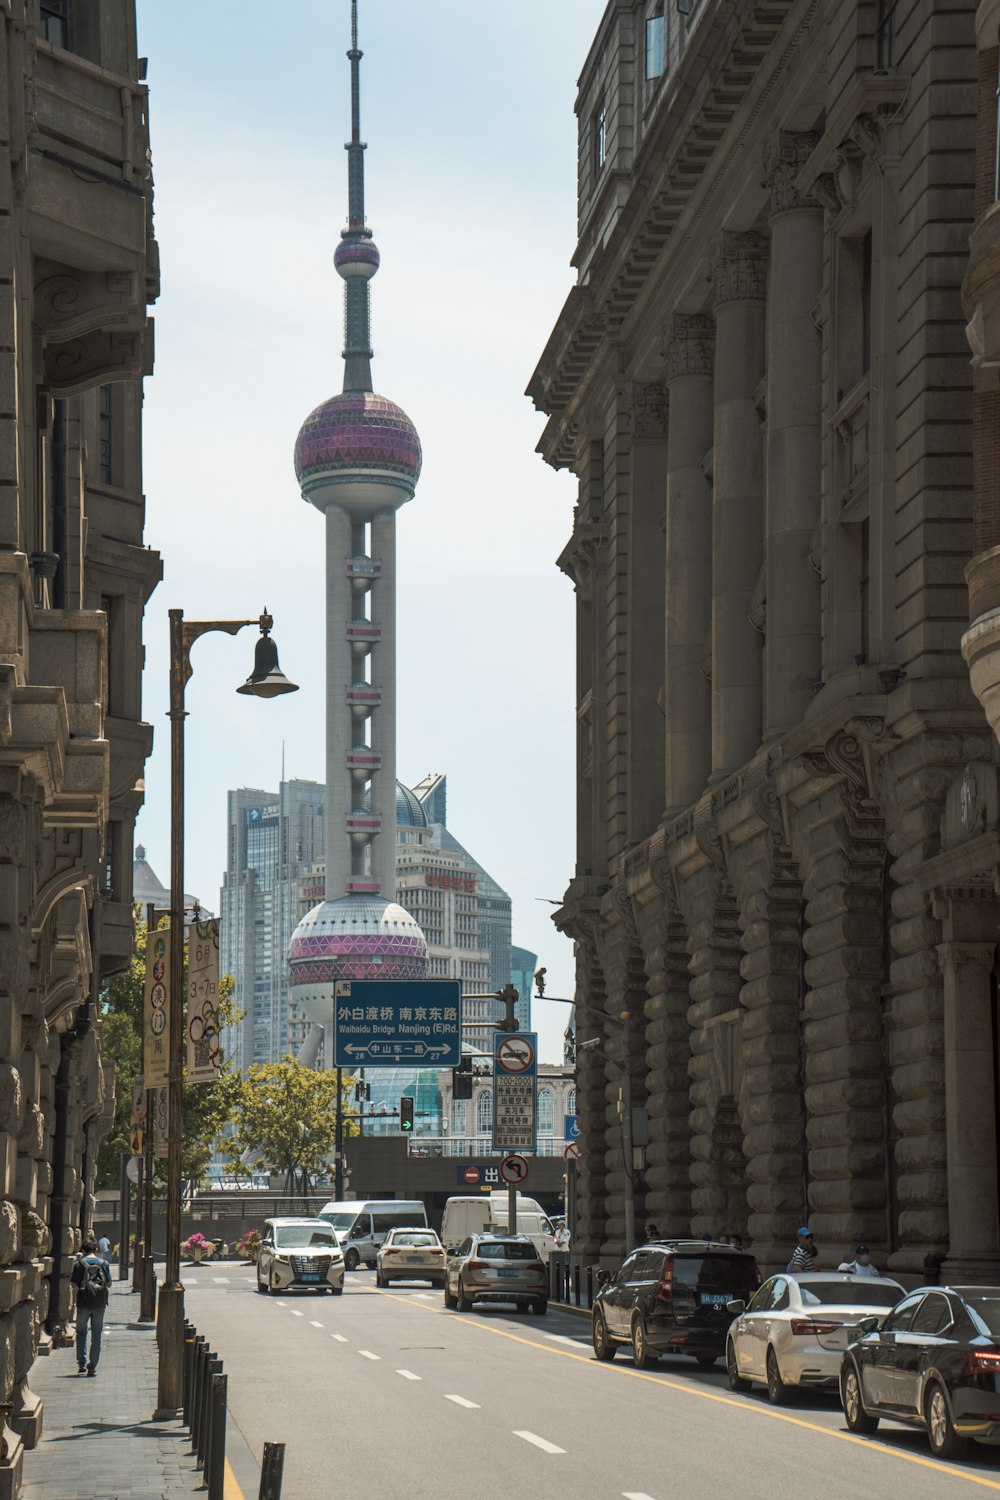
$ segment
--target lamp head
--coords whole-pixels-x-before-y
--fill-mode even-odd
[[[238,693],[268,698],[298,690],[298,685],[288,680],[280,670],[277,648],[269,633],[273,622],[266,610],[260,617],[261,636],[256,645],[253,671],[244,683],[236,689]]]

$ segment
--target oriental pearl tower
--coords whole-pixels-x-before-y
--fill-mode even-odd
[[[325,900],[302,919],[291,938],[288,955],[291,996],[319,1026],[332,1025],[335,981],[351,979],[424,979],[427,965],[427,944],[415,919],[396,902],[395,591],[396,510],[413,497],[421,466],[421,446],[413,423],[395,402],[372,392],[369,283],[380,266],[379,252],[364,219],[364,144],[360,137],[360,59],[357,29],[357,0],[351,0],[351,138],[348,145],[349,218],[333,258],[344,284],[345,332],[343,391],[319,404],[304,421],[295,443],[294,464],[302,496],[324,514],[326,526],[326,853]]]

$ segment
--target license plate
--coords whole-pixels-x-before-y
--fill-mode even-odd
[[[302,1282],[317,1282],[319,1279],[319,1272],[302,1272],[299,1278]]]
[[[700,1302],[704,1305],[725,1305],[730,1299],[729,1295],[725,1293],[700,1293]]]
[[[403,1261],[409,1264],[419,1264],[423,1263],[423,1258],[418,1254],[414,1254],[412,1255],[406,1255],[402,1257]]]
[[[516,1269],[500,1269],[498,1273],[501,1277],[517,1277],[519,1273]]]

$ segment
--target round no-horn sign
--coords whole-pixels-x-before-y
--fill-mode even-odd
[[[510,1154],[501,1161],[499,1170],[501,1178],[508,1186],[517,1186],[526,1180],[529,1168],[527,1159],[523,1156],[518,1154]]]

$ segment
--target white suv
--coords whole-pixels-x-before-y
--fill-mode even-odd
[[[257,1289],[259,1293],[278,1292],[299,1287],[306,1287],[339,1295],[343,1292],[345,1269],[344,1257],[333,1229],[323,1221],[312,1218],[281,1217],[265,1220],[257,1262]]]

